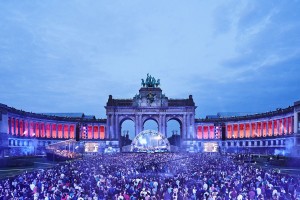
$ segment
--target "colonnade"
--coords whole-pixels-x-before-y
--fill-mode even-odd
[[[290,116],[277,119],[268,119],[260,121],[235,122],[231,122],[225,123],[226,137],[228,139],[242,138],[269,137],[281,135],[286,134],[292,134],[294,131],[294,116]],[[214,124],[198,124],[197,127],[197,139],[216,139],[221,138],[221,126],[217,131]]]
[[[61,139],[74,139],[76,130],[76,122],[71,122],[67,123],[51,121],[37,121],[33,119],[28,119],[9,117],[8,120],[8,132],[10,135],[26,137],[44,138]],[[87,124],[88,135],[88,139],[105,139],[105,125],[97,124]],[[84,137],[81,135],[82,139]]]

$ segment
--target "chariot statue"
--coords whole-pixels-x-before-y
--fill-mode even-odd
[[[147,73],[147,76],[145,80],[143,79],[141,79],[142,82],[141,83],[142,87],[148,87],[146,88],[152,87],[156,87],[160,86],[160,79],[157,79],[157,80],[152,76],[148,74],[150,73]]]

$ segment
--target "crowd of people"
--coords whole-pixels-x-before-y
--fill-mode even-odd
[[[55,150],[54,153],[55,154],[62,157],[69,158],[74,158],[79,157],[81,156],[77,153],[71,151],[65,150]]]
[[[237,162],[234,156],[227,156],[218,154],[182,153],[116,153],[112,154],[104,154],[91,157],[84,157],[80,159],[61,163],[52,168],[38,170],[7,178],[0,180],[0,199],[32,199],[37,200],[41,199],[48,200],[78,200],[89,199],[94,200],[98,199],[127,200],[149,199],[180,200],[194,200],[198,199],[219,200],[235,199],[239,200],[250,199],[300,199],[300,178],[281,173],[277,170],[271,168],[264,169],[249,163]]]

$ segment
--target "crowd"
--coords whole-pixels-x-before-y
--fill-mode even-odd
[[[54,153],[55,154],[62,157],[69,158],[75,158],[81,156],[77,153],[66,150],[55,150]]]
[[[105,154],[92,157],[86,157],[79,160],[67,161],[52,168],[27,172],[17,176],[0,180],[0,199],[24,199],[65,200],[69,199],[74,200],[80,200],[87,199],[94,200],[98,199],[127,200],[149,199],[180,200],[188,200],[205,199],[209,200],[234,199],[240,200],[249,199],[300,199],[300,178],[280,173],[277,169],[263,169],[254,165],[236,161],[233,156],[226,156],[218,154],[180,153],[176,154],[172,153],[117,153],[115,154]]]

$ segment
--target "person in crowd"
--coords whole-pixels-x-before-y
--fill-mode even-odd
[[[5,178],[0,180],[0,199],[74,200],[82,199],[101,200],[135,200],[142,199],[189,200],[193,199],[218,200],[236,199],[240,200],[275,199],[300,199],[300,186],[299,177],[292,176],[280,173],[272,168],[264,169],[250,164],[237,161],[236,156],[232,155],[225,156],[217,154],[183,153],[154,153],[149,154],[145,153],[116,153],[114,154],[105,154],[102,156],[94,156],[61,163],[52,168],[28,172],[12,177]]]

